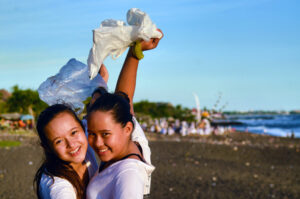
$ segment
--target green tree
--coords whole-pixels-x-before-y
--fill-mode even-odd
[[[194,116],[192,115],[190,110],[187,108],[182,108],[180,104],[175,107],[169,103],[164,103],[160,102],[158,103],[150,102],[146,100],[145,100],[135,103],[134,104],[134,109],[136,113],[140,113],[142,114],[151,116],[153,118],[168,117],[172,117],[176,119],[191,121],[195,120]]]
[[[8,111],[7,110],[6,103],[2,101],[0,101],[0,113],[4,113]]]
[[[44,109],[48,106],[47,104],[42,101],[39,97],[38,92],[30,89],[22,90],[17,85],[13,87],[13,91],[11,96],[8,99],[6,103],[8,113],[9,112],[18,112],[24,114],[30,114],[34,116],[35,117]]]

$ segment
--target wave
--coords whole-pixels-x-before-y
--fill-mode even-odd
[[[264,117],[258,116],[243,116],[236,118],[234,120],[242,123],[242,125],[238,125],[232,127],[242,131],[247,131],[260,134],[266,134],[283,137],[290,136],[293,132],[295,136],[296,137],[300,137],[300,115],[276,115],[272,116],[268,116]]]
[[[295,130],[296,131],[291,131],[287,129],[275,128],[268,128],[264,126],[248,127],[242,127],[238,126],[240,127],[234,127],[236,130],[249,132],[259,134],[265,134],[274,136],[285,137],[290,137],[294,132],[294,136],[298,138],[300,138],[300,128]]]

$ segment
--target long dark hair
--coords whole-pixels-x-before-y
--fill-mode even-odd
[[[133,117],[130,111],[130,107],[128,95],[122,92],[112,93],[105,93],[101,95],[89,109],[88,115],[93,112],[96,111],[111,112],[114,120],[116,121],[114,122],[120,123],[123,127],[128,123],[126,122],[131,122],[133,125]]]
[[[82,129],[85,129],[81,121],[76,114],[71,108],[66,105],[62,104],[55,104],[47,108],[39,115],[36,128],[40,139],[40,143],[44,150],[45,159],[41,166],[36,173],[34,180],[34,184],[36,185],[36,191],[38,198],[41,198],[40,193],[40,187],[39,187],[41,179],[43,173],[50,176],[54,183],[54,176],[60,177],[66,179],[72,184],[76,191],[77,198],[85,198],[85,188],[84,184],[77,173],[72,167],[69,163],[62,160],[55,154],[49,145],[49,141],[46,135],[44,130],[47,125],[53,119],[60,113],[66,112],[73,116],[76,121],[81,125]]]

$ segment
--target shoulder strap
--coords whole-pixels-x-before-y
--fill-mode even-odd
[[[134,155],[138,157],[142,162],[146,163],[144,159],[138,154],[134,153],[130,153],[132,154],[129,154],[119,160],[118,161],[126,159],[131,156]],[[107,162],[101,162],[99,169],[99,173],[106,168]],[[142,148],[138,142],[134,142],[137,146],[139,150],[141,153],[142,155],[143,153],[143,152]]]
[[[137,156],[142,162],[145,162],[142,157],[138,154],[134,153],[130,153],[132,154],[129,154],[119,160],[122,160],[127,159],[129,157],[133,155]]]

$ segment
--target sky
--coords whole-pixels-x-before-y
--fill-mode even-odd
[[[147,13],[155,24],[164,32],[164,37],[155,50],[145,52],[145,58],[140,62],[135,96],[134,101],[146,100],[158,102],[169,102],[173,104],[191,108],[196,106],[193,92],[199,97],[200,107],[213,108],[228,110],[300,110],[300,0],[166,0],[162,1],[152,0],[62,0],[58,1],[48,0],[27,0],[23,1],[13,0],[0,0],[0,87],[11,91],[12,86],[17,85],[24,89],[28,88],[35,89],[50,76],[55,75],[63,65],[67,63],[69,59],[74,58],[86,64],[88,53],[92,45],[92,30],[97,28],[103,20],[110,18],[126,21],[126,13],[131,8],[138,8]],[[104,62],[109,70],[110,76],[108,87],[113,91],[123,62],[125,57],[125,53],[115,61],[108,57]]]

